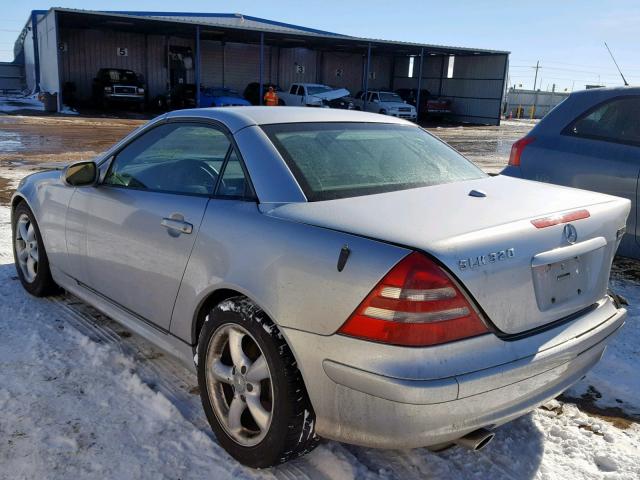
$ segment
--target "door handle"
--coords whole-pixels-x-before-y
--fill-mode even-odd
[[[168,229],[177,231],[181,233],[187,234],[191,234],[193,230],[193,225],[185,221],[173,219],[174,218],[163,218],[161,222],[162,226]]]

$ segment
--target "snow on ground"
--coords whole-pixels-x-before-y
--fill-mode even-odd
[[[42,102],[38,99],[37,95],[26,96],[13,94],[15,95],[0,95],[0,112],[6,113],[25,110],[44,112],[44,107]]]
[[[194,375],[141,339],[72,297],[64,295],[50,299],[35,299],[24,292],[17,279],[11,254],[9,208],[0,205],[0,479],[53,479],[191,478],[238,479],[261,478],[294,479],[426,479],[430,478],[479,479],[623,479],[640,478],[640,427],[633,423],[623,430],[597,416],[586,414],[573,404],[559,402],[497,429],[496,439],[484,450],[473,454],[457,447],[438,454],[422,449],[400,451],[367,449],[327,441],[308,456],[267,471],[253,471],[240,466],[217,445],[209,430],[201,408]],[[590,386],[603,393],[600,400],[633,410],[640,407],[638,380],[640,333],[639,320],[640,286],[619,267],[614,276],[613,287],[632,302],[628,324],[608,350],[602,363],[571,393],[580,397]]]
[[[640,364],[640,263],[629,260],[618,260],[614,266],[610,285],[613,291],[628,300],[629,304],[626,308],[629,313],[627,321],[621,333],[609,348],[601,361],[584,379],[569,390],[567,394],[571,396],[576,396],[586,395],[595,402],[597,406],[605,408],[618,408],[635,417],[636,422],[640,422],[640,376],[637,371]]]

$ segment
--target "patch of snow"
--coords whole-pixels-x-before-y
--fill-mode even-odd
[[[59,113],[67,115],[79,115],[79,112],[76,110],[66,105],[63,105],[62,109],[59,112]]]
[[[579,397],[586,394],[593,396],[598,406],[619,407],[640,417],[640,261],[636,262],[624,261],[625,270],[631,270],[625,274],[622,267],[615,265],[613,270],[611,282],[611,289],[628,300],[628,318],[621,331],[607,348],[601,361],[578,383],[569,390],[568,394],[575,397]]]
[[[44,111],[44,104],[39,100],[37,95],[24,96],[22,95],[0,95],[0,112],[12,112],[22,110],[32,110],[42,112]]]

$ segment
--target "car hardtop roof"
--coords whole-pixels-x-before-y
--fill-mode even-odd
[[[640,94],[640,86],[623,86],[606,87],[602,87],[586,89],[572,92],[571,96],[592,95],[608,95],[615,96],[616,94],[627,95],[635,95]]]
[[[256,125],[296,123],[331,122],[353,122],[410,125],[415,125],[405,120],[394,117],[361,111],[322,108],[296,107],[243,106],[237,107],[186,109],[173,111],[166,114],[166,118],[173,119],[206,118],[221,122],[233,133],[243,128]]]

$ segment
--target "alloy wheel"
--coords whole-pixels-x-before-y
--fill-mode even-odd
[[[256,445],[262,441],[269,430],[273,414],[273,384],[270,370],[265,357],[254,337],[244,328],[236,324],[226,324],[219,327],[211,337],[207,351],[206,379],[209,399],[216,416],[227,435],[240,445],[247,447]]]
[[[39,253],[39,247],[34,225],[28,215],[24,213],[19,216],[16,226],[15,239],[16,256],[20,268],[25,279],[28,283],[34,282],[38,273]]]

